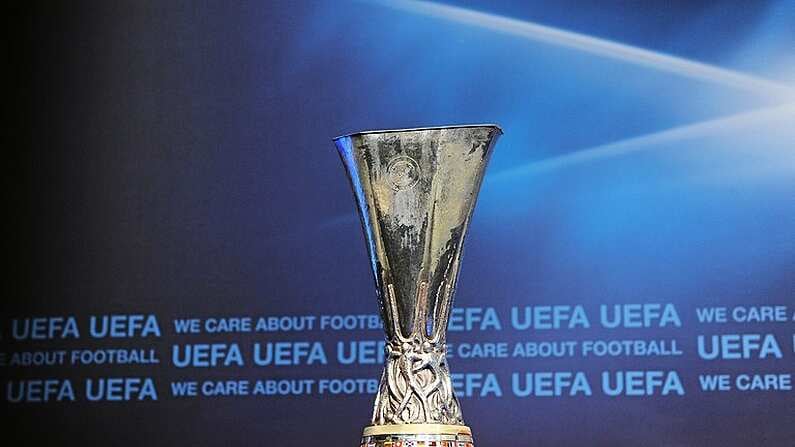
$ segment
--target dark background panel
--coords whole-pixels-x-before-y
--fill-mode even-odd
[[[330,138],[355,130],[496,121],[506,130],[495,151],[472,225],[455,304],[459,307],[494,307],[506,324],[512,306],[580,304],[597,316],[600,304],[672,303],[682,316],[683,327],[621,332],[597,328],[555,332],[451,331],[450,342],[592,339],[616,337],[677,338],[686,354],[672,358],[451,360],[454,373],[496,373],[503,385],[503,397],[462,397],[464,413],[480,445],[787,445],[793,438],[792,393],[698,393],[697,374],[712,372],[792,372],[792,324],[702,326],[695,319],[696,306],[792,304],[795,293],[795,161],[792,154],[794,12],[791,2],[398,2],[117,2],[44,3],[9,8],[11,131],[21,147],[7,169],[12,213],[6,219],[10,264],[2,332],[3,351],[108,346],[99,340],[16,342],[8,335],[11,318],[139,313],[156,315],[164,334],[160,339],[114,341],[112,347],[152,347],[160,354],[162,364],[69,368],[2,368],[3,381],[52,377],[153,376],[158,382],[158,402],[5,404],[15,435],[25,443],[148,445],[356,444],[373,402],[371,395],[179,399],[169,396],[167,382],[187,378],[379,377],[377,365],[176,369],[170,363],[173,343],[302,340],[335,344],[338,340],[381,339],[381,331],[175,336],[173,318],[248,315],[373,314],[377,307],[351,193]],[[518,398],[509,393],[512,371],[582,370],[597,378],[602,370],[676,369],[685,381],[687,396]],[[770,332],[785,344],[785,358],[709,363],[697,357],[695,338],[703,333]]]

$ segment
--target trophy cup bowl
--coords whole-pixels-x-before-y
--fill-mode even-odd
[[[497,125],[467,125],[361,132],[345,135],[334,139],[352,187],[366,241],[380,309],[386,335],[386,360],[370,423],[364,430],[361,447],[415,446],[460,447],[473,445],[471,430],[464,424],[458,400],[454,394],[446,357],[446,330],[459,270],[464,240],[492,148],[502,131]]]

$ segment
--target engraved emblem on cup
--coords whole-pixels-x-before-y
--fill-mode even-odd
[[[405,155],[401,155],[391,160],[387,167],[387,178],[391,187],[397,191],[408,189],[414,187],[419,181],[421,173],[418,163],[412,158]]]

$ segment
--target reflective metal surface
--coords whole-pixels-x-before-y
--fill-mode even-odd
[[[431,424],[464,425],[459,404],[453,393],[445,352],[446,330],[459,268],[464,239],[492,148],[502,131],[495,125],[473,125],[364,132],[338,137],[335,142],[351,182],[365,235],[387,338],[387,359],[372,417],[372,425],[401,424]]]

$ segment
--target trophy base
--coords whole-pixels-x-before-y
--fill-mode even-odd
[[[391,425],[378,425],[365,427],[360,447],[470,447],[474,447],[471,431],[468,426],[458,425],[428,424],[395,424]]]

